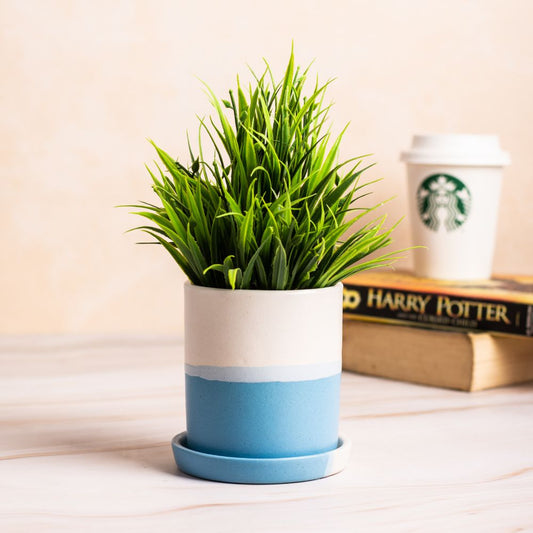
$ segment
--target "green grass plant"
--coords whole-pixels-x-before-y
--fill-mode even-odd
[[[392,263],[398,256],[393,252],[369,259],[370,254],[389,245],[393,228],[385,229],[385,217],[379,217],[364,223],[363,218],[382,204],[364,208],[360,204],[370,183],[360,183],[361,174],[372,165],[364,166],[365,155],[339,162],[339,148],[345,130],[334,138],[326,124],[330,107],[323,102],[329,82],[321,85],[316,81],[307,95],[304,90],[310,69],[295,67],[293,52],[281,82],[276,82],[268,63],[260,76],[253,74],[253,81],[244,89],[237,78],[237,89],[230,90],[228,99],[220,99],[206,86],[214,111],[214,118],[200,119],[198,148],[195,154],[189,141],[190,164],[184,165],[152,142],[160,160],[155,171],[147,167],[160,205],[142,202],[132,207],[150,223],[137,228],[147,233],[166,249],[194,285],[236,289],[284,290],[328,287],[357,272]],[[206,158],[206,139],[212,155]]]

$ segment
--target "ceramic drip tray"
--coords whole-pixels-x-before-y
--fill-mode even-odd
[[[175,460],[180,470],[195,477],[224,482],[254,484],[271,484],[307,481],[326,477],[337,473],[344,469],[348,461],[352,442],[340,435],[337,448],[314,455],[280,458],[243,458],[217,455],[199,452],[187,447],[187,435],[185,431],[173,437],[172,447]]]

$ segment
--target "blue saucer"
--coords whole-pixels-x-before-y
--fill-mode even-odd
[[[187,435],[185,431],[172,438],[172,447],[175,460],[180,470],[193,476],[216,481],[235,483],[260,484],[272,484],[298,482],[322,478],[338,473],[345,467],[348,461],[351,447],[351,442],[344,437],[339,437],[338,445],[336,449],[314,455],[280,458],[245,458],[216,455],[196,451],[187,447]]]

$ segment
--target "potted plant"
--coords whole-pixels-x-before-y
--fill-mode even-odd
[[[384,229],[384,217],[360,225],[361,218],[378,206],[361,208],[358,201],[365,195],[360,180],[364,155],[338,163],[338,152],[343,132],[333,140],[326,126],[329,107],[323,103],[328,84],[314,84],[308,95],[303,91],[309,69],[296,68],[292,53],[282,81],[276,82],[269,67],[245,89],[239,83],[227,100],[220,100],[207,87],[216,117],[201,121],[197,154],[189,144],[191,163],[185,166],[153,143],[163,166],[149,171],[160,206],[142,202],[135,213],[148,219],[153,225],[139,227],[168,251],[189,279],[185,287],[185,355],[187,431],[176,436],[172,443],[176,462],[181,470],[199,477],[230,482],[267,483],[302,481],[326,476],[342,469],[349,454],[348,442],[338,434],[342,331],[342,279],[356,272],[390,263],[396,256],[391,253],[369,259],[368,255],[390,244],[392,229]],[[205,139],[213,153],[206,153]]]

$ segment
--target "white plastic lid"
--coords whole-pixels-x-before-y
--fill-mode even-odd
[[[505,166],[510,164],[510,154],[501,149],[498,136],[494,135],[460,134],[424,134],[414,136],[411,149],[401,153],[400,159],[405,162],[413,164],[483,166]]]

